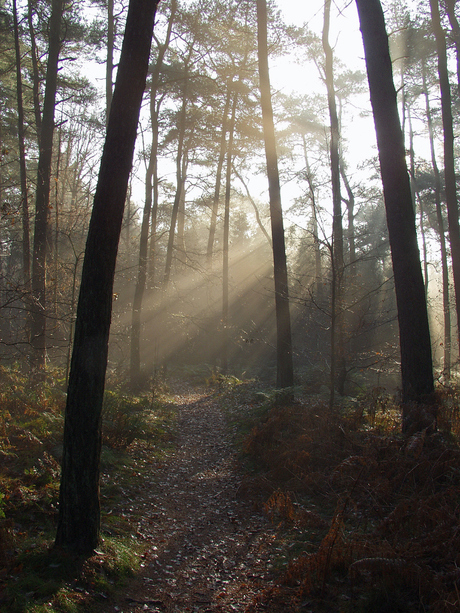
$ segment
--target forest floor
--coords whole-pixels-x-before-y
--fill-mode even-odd
[[[137,537],[146,541],[148,545],[139,574],[127,585],[126,591],[100,611],[129,613],[146,612],[242,612],[273,577],[271,563],[276,554],[275,529],[253,500],[248,500],[241,494],[243,475],[238,465],[232,437],[222,405],[211,390],[183,390],[172,397],[177,411],[177,437],[174,448],[167,457],[153,463],[150,475],[141,487],[131,489],[120,512],[139,517]]]
[[[361,397],[345,399],[331,410],[316,390],[301,390],[294,402],[280,390],[264,390],[254,381],[243,382],[233,378],[169,380],[168,386],[135,398],[118,391],[106,392],[101,477],[102,537],[99,549],[88,560],[78,560],[53,548],[59,487],[59,450],[62,439],[63,394],[52,386],[29,394],[26,381],[16,374],[0,370],[0,400],[4,400],[0,426],[0,611],[7,613],[255,613],[455,613],[460,610],[460,392],[455,388],[438,389],[434,404],[413,408],[421,420],[436,406],[438,431],[426,426],[401,435],[401,406],[381,388],[371,389]]]

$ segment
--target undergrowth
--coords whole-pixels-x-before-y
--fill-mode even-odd
[[[87,560],[78,560],[52,549],[56,526],[65,401],[64,383],[57,371],[35,384],[18,370],[0,367],[0,610],[10,613],[75,613],[98,611],[102,602],[139,568],[144,545],[141,539],[135,539],[138,518],[127,512],[127,506],[147,474],[151,475],[151,463],[162,457],[172,443],[175,428],[173,408],[156,388],[141,396],[127,395],[117,386],[105,393],[103,412],[103,444],[101,458],[101,482],[102,536],[98,552]]]
[[[278,580],[261,591],[246,611],[301,611],[355,613],[449,613],[460,610],[460,408],[459,393],[452,387],[437,391],[438,431],[431,434],[429,427],[411,435],[401,435],[401,409],[382,388],[375,389],[332,410],[312,397],[305,397],[299,389],[265,391],[259,384],[204,371],[207,383],[225,407],[247,474],[237,494],[251,498],[278,528]],[[142,561],[143,541],[134,537],[139,528],[132,497],[138,496],[155,457],[160,458],[171,443],[174,427],[173,408],[156,389],[143,396],[131,396],[115,386],[105,397],[101,487],[103,530],[100,548],[89,560],[74,560],[50,548],[55,532],[64,399],[58,373],[34,387],[17,370],[0,369],[0,610],[10,613],[70,613],[95,612],[120,584],[134,574]]]
[[[244,403],[233,409],[233,419],[240,435],[241,458],[249,472],[239,492],[263,501],[264,512],[277,525],[279,543],[283,553],[278,561],[279,580],[259,594],[247,611],[335,611],[345,613],[429,612],[448,613],[460,610],[460,450],[458,444],[460,433],[458,390],[446,389],[437,392],[438,431],[430,435],[428,428],[410,436],[401,435],[401,410],[393,399],[379,388],[332,411],[323,403],[304,398],[287,404],[266,394],[246,395]]]

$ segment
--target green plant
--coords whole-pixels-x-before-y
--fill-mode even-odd
[[[18,370],[0,367],[0,566],[6,570],[0,577],[0,609],[13,613],[85,613],[100,611],[100,599],[114,590],[137,569],[145,543],[133,537],[136,519],[121,517],[117,510],[131,488],[134,496],[150,471],[153,456],[158,457],[170,445],[175,425],[175,405],[164,400],[158,389],[147,395],[137,397],[118,390],[106,392],[104,406],[104,430],[105,444],[102,449],[101,488],[103,523],[100,551],[87,561],[73,560],[64,553],[49,549],[54,539],[60,468],[58,461],[61,451],[64,400],[62,392],[54,380],[30,381]]]
[[[104,395],[103,412],[103,430],[104,442],[111,447],[127,448],[135,439],[141,439],[148,440],[150,432],[150,418],[152,411],[152,402],[146,397],[132,396],[115,391],[106,391]]]

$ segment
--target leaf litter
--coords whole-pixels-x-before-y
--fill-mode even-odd
[[[118,612],[135,613],[142,611],[175,613],[244,611],[261,589],[274,578],[271,562],[275,545],[275,529],[264,514],[252,502],[239,495],[243,477],[237,463],[236,454],[221,403],[217,397],[209,392],[196,391],[175,396],[174,401],[178,409],[176,447],[167,457],[152,463],[151,475],[134,496],[132,492],[119,512],[139,517],[136,537],[150,543],[142,561],[141,571],[128,587],[126,593],[107,603],[100,613]]]

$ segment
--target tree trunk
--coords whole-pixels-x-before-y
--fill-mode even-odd
[[[169,43],[175,11],[176,2],[173,0],[170,19],[165,43],[160,48],[152,79],[150,90],[150,107],[152,130],[152,141],[145,182],[145,201],[142,218],[139,253],[138,275],[134,293],[133,304],[131,334],[130,379],[131,389],[137,389],[141,383],[141,314],[143,298],[147,281],[149,258],[148,250],[149,232],[149,223],[151,231],[151,247],[150,251],[151,283],[153,283],[154,260],[155,254],[156,217],[158,201],[157,172],[158,137],[158,120],[159,110],[163,97],[159,100],[157,105],[156,97],[160,72],[164,56]]]
[[[188,70],[185,70],[182,98],[182,102],[178,130],[178,146],[176,160],[176,191],[173,206],[170,225],[166,257],[165,269],[163,281],[163,289],[166,290],[169,284],[173,257],[175,233],[179,208],[184,187],[185,178],[182,173],[183,166],[182,162],[186,124],[187,92]]]
[[[60,225],[60,213],[59,190],[60,178],[61,156],[62,134],[62,128],[60,123],[58,132],[58,136],[56,162],[56,171],[54,185],[54,211],[55,213],[54,222],[55,220],[53,238],[50,237],[48,243],[52,246],[53,266],[53,272],[52,274],[54,278],[53,285],[53,310],[54,326],[59,327],[58,308],[59,268],[59,238],[61,230]]]
[[[347,207],[347,216],[348,222],[347,231],[348,253],[348,263],[350,271],[349,278],[350,284],[353,284],[356,271],[356,260],[355,227],[354,223],[355,217],[354,211],[355,203],[355,198],[347,176],[344,162],[341,158],[340,163],[340,172],[348,197],[346,201],[342,196],[342,199],[345,203]]]
[[[433,391],[432,355],[425,294],[418,247],[410,183],[406,165],[402,131],[398,114],[396,93],[394,86],[391,61],[383,13],[379,0],[356,0],[364,46],[370,93],[376,131],[394,275],[400,338],[402,386],[403,403],[420,402]],[[403,419],[403,429],[410,425],[405,413]]]
[[[58,60],[61,45],[60,34],[61,22],[64,4],[64,0],[52,0],[52,10],[49,24],[49,44],[44,101],[40,140],[35,208],[34,242],[32,268],[32,287],[33,303],[31,325],[31,340],[34,351],[33,360],[36,367],[42,370],[45,366],[46,350],[46,266],[48,231],[49,199],[53,142],[55,103],[57,87]]]
[[[460,97],[460,25],[456,17],[455,12],[455,8],[456,0],[445,0],[445,5],[447,13],[452,30],[452,37],[455,45],[456,55],[457,83],[458,94]]]
[[[259,210],[257,205],[252,197],[248,187],[247,183],[241,174],[237,170],[233,163],[233,172],[242,184],[245,190],[248,199],[253,207],[256,218],[257,223],[261,231],[268,243],[271,248],[272,246],[272,240],[269,234],[266,230],[263,224],[261,219]]]
[[[325,79],[331,128],[330,152],[331,178],[333,202],[332,262],[333,273],[332,288],[331,321],[331,380],[330,405],[333,406],[334,401],[335,385],[339,392],[343,396],[346,376],[344,341],[343,292],[344,259],[343,252],[343,232],[341,202],[340,173],[340,134],[333,74],[333,53],[328,40],[329,34],[331,0],[326,0],[324,7],[324,22],[322,36],[322,43],[325,56]]]
[[[433,120],[430,105],[426,75],[426,65],[424,60],[422,60],[422,69],[423,89],[425,96],[425,105],[428,129],[432,167],[435,180],[435,191],[434,195],[436,211],[437,227],[440,243],[442,274],[443,300],[444,334],[443,344],[444,352],[443,371],[446,378],[450,379],[451,363],[451,318],[449,292],[449,279],[447,249],[446,243],[444,223],[441,202],[442,186],[440,174],[437,163],[435,150]]]
[[[451,250],[457,320],[457,338],[460,346],[460,234],[456,185],[453,124],[451,100],[451,92],[448,73],[446,43],[444,32],[441,27],[438,0],[430,0],[432,19],[432,26],[435,34],[438,58],[438,68],[441,94],[442,116],[444,136],[444,152],[445,188],[448,217],[448,225]]]
[[[176,250],[177,254],[176,263],[179,264],[179,268],[184,268],[187,260],[185,237],[185,215],[186,211],[185,206],[185,199],[186,195],[185,190],[185,180],[187,175],[188,165],[188,151],[193,138],[193,128],[192,126],[190,136],[188,140],[188,144],[184,151],[182,158],[182,167],[181,172],[182,182],[182,186],[177,218],[177,245]]]
[[[310,166],[305,135],[303,133],[302,138],[305,165],[306,177],[310,194],[312,217],[312,229],[314,245],[315,259],[315,290],[314,294],[316,303],[322,306],[323,300],[323,281],[322,262],[320,244],[318,233],[318,219],[316,198],[315,191],[315,186],[313,180],[313,175]],[[318,336],[316,333],[315,337],[318,341]]]
[[[39,91],[40,89],[40,83],[35,36],[33,24],[33,14],[32,1],[28,0],[28,19],[29,33],[31,41],[31,55],[33,79],[33,103],[37,134],[37,142],[40,143],[41,127],[42,119],[41,115]]]
[[[125,230],[125,237],[124,242],[126,246],[126,265],[129,270],[132,266],[132,261],[131,238],[131,227],[133,219],[132,208],[132,183],[130,178],[127,191],[125,208],[124,221],[122,224]]]
[[[356,299],[357,279],[356,245],[355,230],[355,197],[346,172],[346,166],[341,153],[340,156],[340,174],[347,193],[347,198],[342,197],[342,201],[346,204],[347,210],[347,223],[346,238],[348,250],[347,259],[347,277],[342,289],[343,297],[343,303],[354,304]],[[343,310],[343,323],[344,347],[346,342],[348,346],[347,350],[350,354],[354,355],[359,352],[358,333],[360,325],[360,316],[357,308],[348,308]]]
[[[230,103],[230,90],[228,82],[227,87],[226,97],[222,120],[222,126],[220,140],[219,157],[216,172],[216,179],[212,206],[206,258],[207,265],[210,271],[212,268],[212,262],[213,248],[217,222],[218,204],[219,204],[220,190],[222,171],[225,157],[227,124],[227,119]]]
[[[139,326],[140,335],[140,310],[147,277],[151,286],[153,286],[155,278],[156,238],[158,202],[158,158],[159,136],[159,116],[161,105],[166,95],[165,92],[157,102],[156,98],[158,91],[161,70],[162,70],[164,57],[170,43],[172,29],[177,9],[177,0],[171,0],[171,6],[165,42],[159,46],[157,58],[151,79],[150,96],[150,108],[152,139],[149,163],[146,175],[146,201],[144,212],[146,208],[151,210],[151,219],[143,217],[142,228],[144,232],[141,236],[138,285],[136,286],[135,305],[133,303],[133,326]],[[146,263],[145,280],[141,278],[144,274],[141,270],[141,252],[144,248],[143,243],[144,239],[146,241],[145,250]],[[148,230],[149,220],[150,222],[150,244],[148,257],[147,255]],[[140,370],[140,347],[139,349],[139,357],[134,356],[134,361],[138,360]],[[135,323],[134,319],[139,319],[139,323]],[[140,339],[133,342],[140,344]],[[139,314],[134,314],[138,308]],[[134,329],[132,334],[137,335]]]
[[[145,184],[145,200],[142,219],[139,252],[138,275],[134,293],[133,302],[131,332],[130,373],[130,386],[133,391],[138,390],[142,383],[141,376],[141,352],[140,348],[141,336],[141,315],[142,303],[145,289],[147,273],[148,239],[150,218],[152,205],[152,159],[151,159],[147,170]]]
[[[15,41],[16,70],[18,123],[18,138],[21,194],[23,237],[22,241],[23,261],[23,280],[26,296],[30,288],[30,231],[28,201],[25,144],[23,97],[21,69],[22,64],[21,59],[18,21],[16,0],[13,0],[14,37]]]
[[[151,152],[152,170],[150,190],[152,197],[152,201],[150,227],[150,239],[148,261],[148,283],[151,288],[154,287],[155,282],[156,260],[157,221],[159,195],[158,180],[158,159],[159,137],[159,115],[160,109],[164,96],[162,96],[158,102],[154,106],[151,117],[152,129],[152,139]],[[146,185],[146,191],[150,187]]]
[[[293,369],[291,327],[287,268],[283,219],[275,135],[269,76],[267,33],[267,9],[266,0],[257,0],[258,48],[259,74],[264,136],[268,178],[274,267],[275,303],[277,334],[277,387],[289,387],[293,385]]]
[[[419,203],[419,222],[420,234],[422,241],[422,262],[425,293],[426,297],[428,297],[429,284],[428,261],[427,245],[424,221],[424,210],[423,203],[420,197],[415,174],[415,154],[413,141],[414,137],[412,123],[411,107],[407,104],[407,113],[409,129],[409,144],[410,166],[410,178],[412,195],[414,211],[416,211],[416,204]]]
[[[81,282],[65,416],[63,460],[56,545],[83,555],[90,555],[98,543],[100,526],[99,473],[101,442],[101,417],[111,316],[115,267],[129,177],[131,169],[139,115],[146,79],[157,0],[130,0],[123,43],[97,185],[88,235]]]
[[[235,122],[238,94],[235,88],[233,98],[232,109],[229,127],[229,135],[227,148],[226,165],[226,180],[225,201],[224,220],[223,243],[223,291],[222,314],[222,348],[221,361],[223,374],[227,374],[228,370],[229,336],[228,329],[229,307],[229,240],[231,183],[233,152],[233,142],[235,126]]]
[[[113,82],[113,62],[114,40],[114,0],[107,0],[107,47],[106,70],[106,126],[108,123],[112,98]]]

